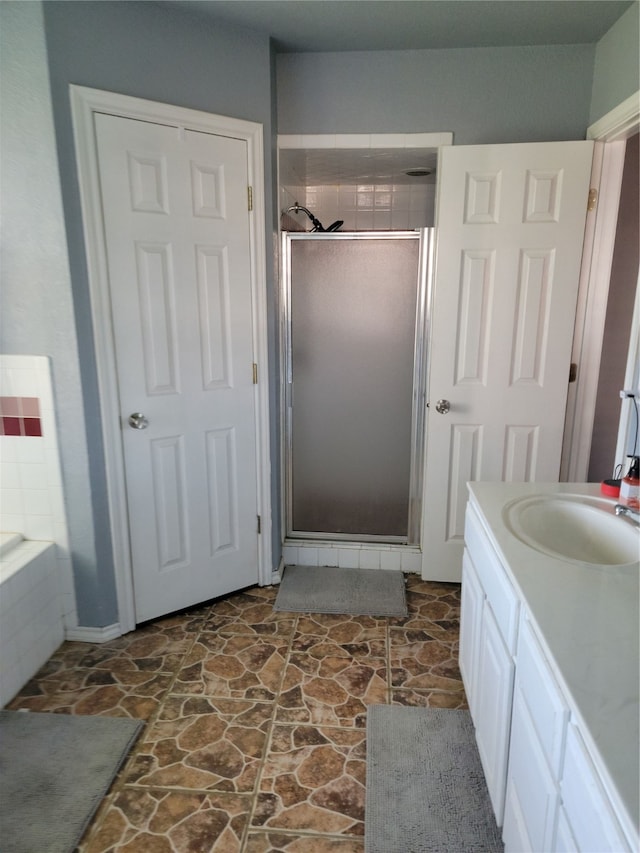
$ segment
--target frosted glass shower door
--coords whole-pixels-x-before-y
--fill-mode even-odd
[[[288,235],[289,291],[289,477],[288,535],[407,542],[411,482],[416,326],[419,297],[420,235],[411,231],[393,234]]]

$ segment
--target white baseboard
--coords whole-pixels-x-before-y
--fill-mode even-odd
[[[65,630],[65,640],[100,644],[119,637],[123,634],[119,623],[115,623],[104,627],[81,627],[83,626],[67,627]]]

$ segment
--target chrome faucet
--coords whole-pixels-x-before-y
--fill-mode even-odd
[[[616,504],[614,509],[616,516],[627,516],[635,525],[640,527],[640,511],[636,510],[624,505],[620,504]]]

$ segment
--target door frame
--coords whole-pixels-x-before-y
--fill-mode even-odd
[[[282,429],[283,495],[283,544],[304,548],[306,542],[312,547],[325,544],[362,546],[371,553],[381,546],[384,551],[397,547],[404,550],[421,548],[421,539],[426,415],[425,411],[427,376],[426,357],[428,342],[435,230],[431,225],[418,229],[399,231],[380,230],[370,231],[349,231],[326,234],[281,231],[281,328],[280,345],[282,378],[281,383],[280,413]],[[410,467],[407,536],[383,536],[305,531],[293,531],[293,432],[292,409],[293,386],[292,341],[292,299],[291,242],[299,240],[331,241],[418,240],[418,263],[414,343],[411,427],[411,463]]]
[[[94,113],[103,113],[244,140],[247,144],[249,185],[253,191],[252,213],[249,217],[252,313],[252,333],[254,358],[259,368],[260,381],[254,386],[256,419],[257,483],[258,514],[261,518],[261,534],[258,538],[258,581],[261,586],[273,583],[271,532],[268,347],[267,340],[266,267],[263,132],[261,124],[70,84],[70,95],[87,265],[105,460],[110,525],[119,618],[119,631],[124,634],[136,627],[129,526],[113,330],[111,316],[107,260],[100,192]]]
[[[569,385],[560,480],[567,482],[586,482],[588,474],[607,303],[616,232],[626,140],[640,130],[640,92],[639,90],[588,128],[586,138],[595,141],[591,186],[597,191],[597,204],[592,216],[587,216],[574,336],[571,360],[578,366],[576,382]]]

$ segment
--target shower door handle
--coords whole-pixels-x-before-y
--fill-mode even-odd
[[[447,414],[450,410],[451,406],[449,401],[445,399],[441,399],[437,401],[435,407],[436,411],[441,414]]]

